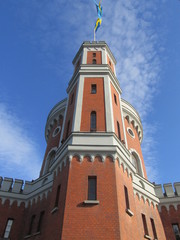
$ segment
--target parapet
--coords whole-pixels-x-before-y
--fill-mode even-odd
[[[42,197],[42,195],[47,193],[51,189],[53,182],[53,174],[49,173],[42,177],[30,182],[31,181],[25,181],[25,185],[23,180],[18,179],[12,180],[14,179],[5,177],[4,180],[1,176],[0,179],[0,198],[2,199],[2,203],[4,203],[7,198],[8,200],[9,198],[11,205],[13,201],[17,201],[19,206],[21,202],[25,202],[25,203],[27,207],[28,201],[32,202],[32,198],[36,200],[39,196]]]
[[[172,185],[171,183],[163,184],[163,188],[161,184],[157,185],[155,185],[155,192],[157,197],[159,198],[160,202],[160,207],[164,206],[167,207],[168,210],[170,205],[171,205],[175,207],[176,210],[177,208],[177,206],[180,205],[180,182],[177,182]]]

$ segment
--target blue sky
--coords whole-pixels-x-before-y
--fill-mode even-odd
[[[0,160],[1,164],[0,175],[10,177],[30,180],[38,177],[46,146],[44,135],[44,130],[47,116],[52,107],[59,101],[66,97],[66,89],[73,72],[72,60],[84,40],[93,40],[93,30],[96,19],[96,10],[92,0],[81,1],[57,0],[16,0],[0,0],[0,140]],[[179,58],[180,48],[180,1],[176,0],[116,0],[108,1],[102,0],[103,12],[103,20],[101,28],[97,31],[97,40],[105,40],[111,49],[117,61],[116,71],[123,92],[122,97],[129,101],[138,111],[142,120],[144,131],[144,137],[142,146],[144,158],[148,172],[149,179],[158,183],[176,182],[180,180],[180,159],[179,155],[180,143],[180,96],[179,92],[180,86],[180,62]]]

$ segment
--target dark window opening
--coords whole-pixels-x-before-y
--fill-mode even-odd
[[[144,234],[147,235],[149,235],[148,230],[146,219],[145,215],[143,214],[142,213],[142,218],[144,230]]]
[[[4,238],[9,238],[10,234],[10,233],[12,226],[14,220],[12,219],[8,219],[4,233],[4,237],[3,235]]]
[[[91,87],[91,92],[92,94],[96,94],[96,89],[97,91],[96,84],[92,84]]]
[[[44,213],[46,212],[42,211],[40,214],[38,225],[37,230],[37,232],[40,232],[41,230],[42,222],[44,217]]]
[[[93,59],[92,62],[92,64],[96,64],[96,59]]]
[[[96,53],[93,53],[93,57],[96,57]]]
[[[56,207],[58,207],[59,203],[60,191],[61,185],[59,185],[57,189],[56,195],[55,206]]]
[[[109,65],[111,66],[111,61],[109,61]]]
[[[121,141],[120,129],[120,126],[118,120],[117,122],[117,129],[118,133],[118,137]]]
[[[90,122],[90,127],[91,129],[89,130],[94,131],[96,131],[96,112],[94,111],[92,112],[91,113],[90,120],[91,124]]]
[[[71,99],[70,106],[73,102],[74,98],[74,92],[71,96]]]
[[[154,239],[157,239],[157,234],[155,224],[153,219],[151,217],[150,219],[153,232]]]
[[[172,224],[173,229],[176,239],[176,240],[180,240],[180,232],[178,224]]]
[[[124,186],[125,200],[126,204],[126,208],[129,209],[130,209],[129,198],[128,194],[128,190],[126,186]]]
[[[66,138],[68,138],[69,134],[70,122],[70,121],[69,119],[67,126],[66,134]]]
[[[88,200],[97,200],[97,194],[96,189],[97,191],[96,187],[97,189],[97,180],[96,176],[89,176],[88,179]]]
[[[34,221],[36,216],[34,215],[32,215],[30,224],[28,234],[29,236],[32,232]]]
[[[117,106],[117,99],[115,93],[114,95],[114,101]]]

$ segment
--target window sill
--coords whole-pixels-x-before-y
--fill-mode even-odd
[[[152,238],[148,235],[144,235],[144,238],[149,239],[151,240]]]
[[[132,216],[130,217],[134,216],[134,214],[130,209],[126,209],[126,213],[130,216]]]
[[[25,236],[24,239],[27,239],[33,236],[39,235],[40,233],[41,232],[36,232],[36,233]]]
[[[58,207],[54,207],[51,212],[51,214],[56,213],[54,212],[58,211]]]
[[[83,204],[84,203],[85,204],[94,205],[98,205],[99,203],[99,201],[97,200],[84,200]]]
[[[23,238],[26,239],[32,237],[32,235],[28,235]]]

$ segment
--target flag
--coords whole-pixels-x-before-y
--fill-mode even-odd
[[[94,0],[94,2],[96,5],[97,12],[98,16],[98,18],[96,22],[94,30],[95,30],[95,33],[97,31],[101,24],[102,20],[102,11],[101,0],[98,5],[97,2]]]

